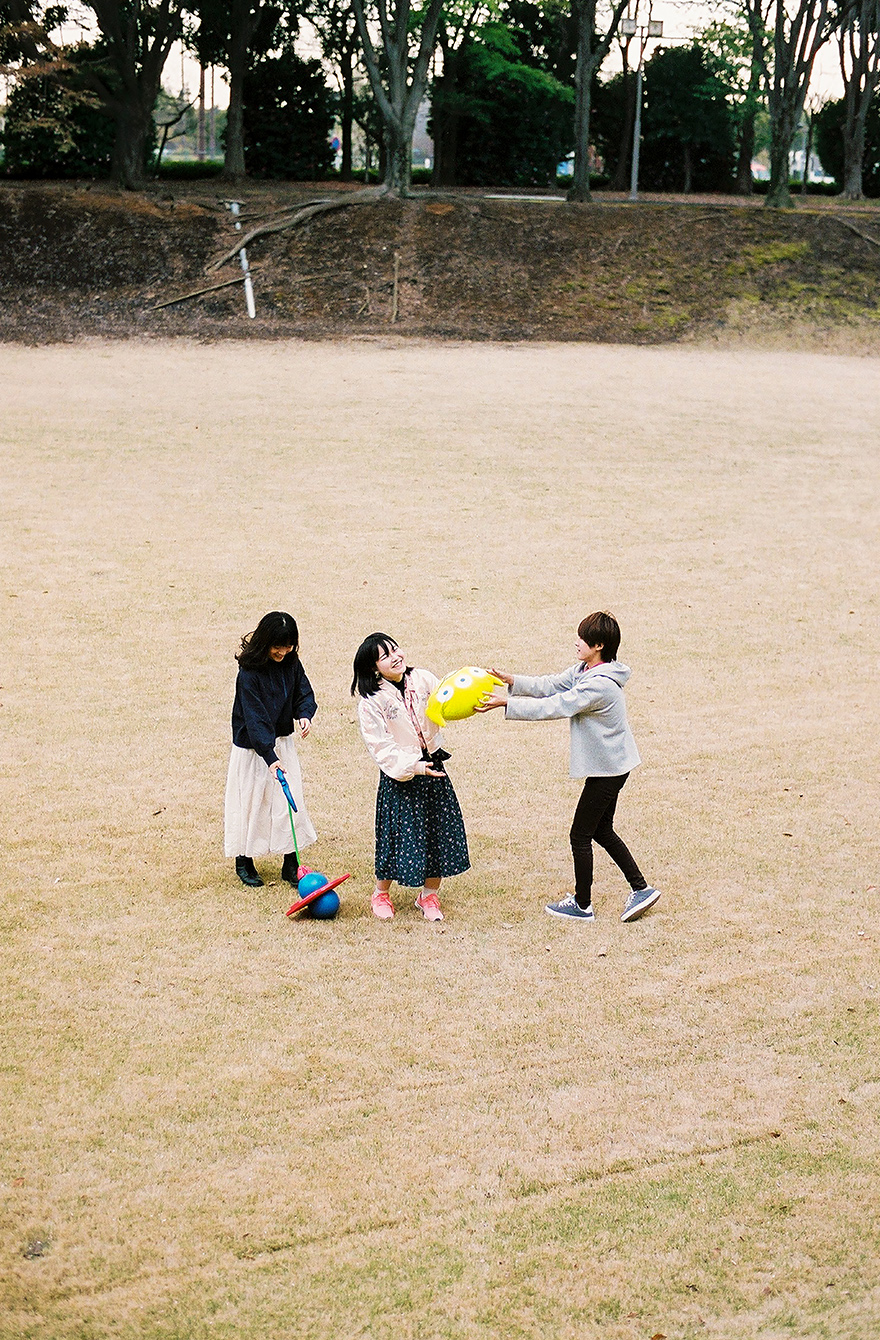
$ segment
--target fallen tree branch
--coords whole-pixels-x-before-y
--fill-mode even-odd
[[[875,246],[880,247],[880,240],[869,235],[858,228],[848,220],[840,216],[833,216],[836,221],[856,235]]]
[[[236,277],[212,284],[162,302],[147,310],[151,312],[157,311],[175,304],[184,302],[210,292],[218,290],[244,282],[245,274],[241,274]]]
[[[238,237],[234,245],[225,253],[206,267],[207,273],[219,269],[222,265],[235,258],[240,250],[246,247],[256,238],[295,227],[320,214],[360,204],[371,203],[383,197],[385,192],[383,187],[367,188],[341,196],[316,200],[297,207],[287,218],[267,223],[260,224]]]

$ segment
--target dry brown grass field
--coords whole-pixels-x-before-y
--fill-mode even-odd
[[[196,345],[179,342],[0,348],[2,488],[2,1161],[0,1165],[0,1337],[33,1340],[467,1340],[500,1337],[558,1340],[872,1340],[880,1331],[878,965],[878,606],[880,383],[877,358],[751,350],[366,343]],[[352,653],[363,635],[381,628],[437,673],[481,662],[537,674],[569,664],[577,619],[602,606],[621,619],[631,719],[644,761],[621,798],[620,827],[664,897],[643,920],[622,926],[623,880],[598,857],[594,927],[546,917],[543,902],[570,886],[567,832],[579,785],[567,778],[566,725],[506,723],[496,714],[449,727],[450,766],[468,823],[473,870],[443,887],[446,922],[431,927],[403,900],[391,925],[370,918],[374,769],[359,739],[348,689]],[[265,860],[266,888],[244,890],[222,854],[222,807],[237,640],[271,607],[293,611],[321,708],[301,754],[321,870],[352,873],[337,922],[288,921],[279,860]]]

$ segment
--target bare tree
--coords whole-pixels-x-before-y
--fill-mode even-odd
[[[777,208],[792,208],[794,204],[789,187],[789,156],[800,122],[816,56],[838,27],[841,13],[837,0],[745,0],[746,12],[754,43],[755,57],[760,65],[767,92],[771,134],[770,153],[770,181],[765,205]],[[768,22],[773,17],[772,40],[768,35]]]
[[[156,128],[160,133],[153,170],[154,176],[158,177],[161,163],[165,148],[170,142],[183,137],[188,133],[187,114],[193,107],[194,100],[185,98],[183,92],[176,98],[169,95],[163,97],[160,91],[159,102],[166,104],[157,108],[154,117]]]
[[[143,182],[147,155],[153,132],[152,112],[161,86],[161,75],[172,45],[181,36],[183,23],[183,0],[95,0],[88,0],[105,43],[106,57],[114,74],[112,79],[104,78],[96,66],[88,72],[91,85],[115,120],[116,132],[113,159],[113,175],[127,188],[137,187]]]
[[[387,0],[377,0],[378,22],[388,86],[383,82],[379,56],[371,34],[364,0],[353,0],[369,80],[383,120],[387,154],[382,194],[396,196],[408,195],[411,181],[411,151],[417,111],[425,91],[429,63],[435,47],[437,28],[443,0],[429,0],[421,14],[413,14],[411,0],[391,0],[391,10]]]
[[[844,177],[842,194],[845,199],[857,200],[863,198],[862,176],[865,147],[865,128],[867,115],[880,81],[880,0],[855,0],[848,9],[838,35],[840,65],[844,86]]]
[[[596,32],[596,16],[597,0],[571,0],[571,12],[577,28],[577,60],[575,78],[575,117],[574,121],[575,149],[573,181],[568,193],[568,200],[574,202],[587,202],[591,199],[590,186],[590,125],[592,81],[607,55],[621,19],[631,0],[615,0],[608,28],[600,39]]]

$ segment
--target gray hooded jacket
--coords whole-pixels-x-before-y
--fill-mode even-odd
[[[616,660],[584,670],[580,662],[558,674],[538,677],[515,676],[510,690],[505,714],[508,719],[530,721],[570,718],[570,773],[571,777],[618,776],[631,771],[641,760],[627,719],[623,688],[631,674],[630,668]]]

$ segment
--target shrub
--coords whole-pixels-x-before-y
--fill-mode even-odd
[[[23,177],[55,177],[100,176],[109,174],[115,137],[114,123],[107,114],[94,104],[93,98],[83,91],[83,82],[75,69],[76,62],[94,54],[95,48],[80,46],[66,53],[73,68],[64,72],[33,76],[21,75],[12,89],[7,103],[5,127],[1,137],[4,150],[4,169],[7,175]]]
[[[331,97],[319,60],[303,60],[290,50],[283,50],[281,55],[260,60],[246,76],[244,87],[244,140],[247,171],[254,176],[311,180],[323,177],[331,167],[334,152],[330,144],[332,121]]]

